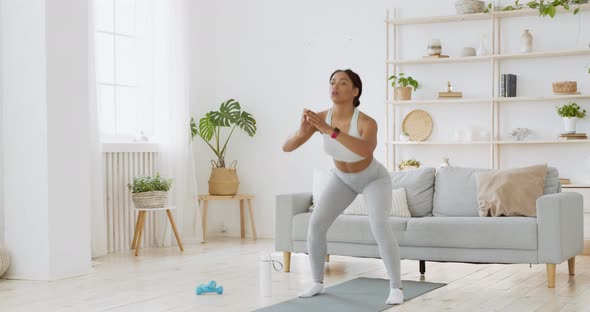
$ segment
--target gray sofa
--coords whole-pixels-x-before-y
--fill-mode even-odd
[[[568,260],[570,274],[574,274],[575,256],[583,251],[583,200],[581,194],[567,192],[561,193],[557,169],[548,167],[543,196],[537,200],[537,217],[479,217],[477,199],[476,173],[485,169],[443,167],[437,171],[433,168],[423,168],[416,170],[391,173],[393,189],[402,187],[406,189],[408,205],[412,218],[389,217],[389,222],[398,239],[402,259],[419,260],[421,274],[425,273],[425,261],[483,263],[513,263],[546,264],[547,269],[548,287],[554,288],[556,265]],[[307,253],[307,233],[310,216],[309,208],[312,203],[312,192],[280,195],[276,196],[276,220],[275,249],[283,252],[286,272],[290,271],[290,253]],[[337,218],[328,233],[328,255],[380,258],[376,243],[373,238],[367,216],[343,214]]]

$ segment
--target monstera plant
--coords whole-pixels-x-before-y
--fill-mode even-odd
[[[231,168],[226,168],[225,157],[228,143],[236,128],[239,128],[245,132],[252,138],[256,132],[256,121],[250,113],[241,110],[240,104],[232,98],[220,104],[219,111],[211,111],[201,118],[200,117],[198,127],[193,117],[190,123],[192,138],[198,136],[209,146],[216,156],[217,160],[212,160],[213,167],[209,183],[209,193],[212,195],[235,195],[237,192],[238,180],[235,167]],[[229,131],[225,140],[221,137]],[[225,132],[222,128],[228,128]]]

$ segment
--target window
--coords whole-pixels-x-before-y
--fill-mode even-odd
[[[152,136],[154,128],[154,106],[147,88],[150,69],[150,49],[146,48],[148,43],[148,22],[149,18],[147,1],[141,0],[94,0],[95,14],[95,32],[96,84],[100,123],[101,136],[103,141],[130,141],[142,132],[148,136]]]

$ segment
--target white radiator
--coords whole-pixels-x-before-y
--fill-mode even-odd
[[[105,179],[105,206],[107,221],[108,253],[130,250],[134,232],[137,215],[132,204],[130,192],[127,185],[132,182],[133,178],[139,176],[153,176],[156,172],[158,156],[156,152],[105,152],[103,155],[103,162],[105,170],[104,181]],[[154,213],[147,213],[142,239],[141,248],[154,246],[156,241]]]

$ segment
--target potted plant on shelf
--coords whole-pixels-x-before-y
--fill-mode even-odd
[[[415,159],[408,159],[410,160],[405,160],[401,162],[398,166],[399,170],[404,170],[417,169],[420,167],[421,163]]]
[[[130,182],[127,186],[132,193],[132,200],[136,208],[163,208],[167,206],[168,202],[168,192],[172,184],[173,180],[160,177],[158,172],[155,177],[148,176],[134,177],[132,185]]]
[[[410,76],[406,77],[404,73],[401,73],[397,76],[394,75],[390,76],[388,80],[392,80],[391,84],[394,89],[394,99],[402,101],[405,100],[411,100],[412,88],[415,92],[419,86],[419,82],[414,79]]]
[[[237,176],[235,160],[229,168],[226,168],[225,156],[227,149],[227,144],[237,126],[244,131],[252,138],[256,132],[256,121],[251,114],[241,110],[240,104],[232,98],[220,104],[219,111],[211,111],[201,118],[200,117],[198,128],[193,117],[190,123],[192,139],[197,135],[209,146],[216,156],[217,160],[211,160],[212,164],[212,170],[209,181],[209,194],[214,195],[235,195],[238,191],[239,180]],[[221,128],[232,128],[223,145],[220,145],[222,134]],[[209,142],[214,139],[213,145]]]
[[[581,108],[579,105],[573,102],[568,103],[570,104],[566,104],[560,107],[556,107],[558,115],[562,117],[564,121],[565,129],[565,133],[570,134],[576,132],[576,124],[578,120],[584,118],[586,115],[586,110]]]

